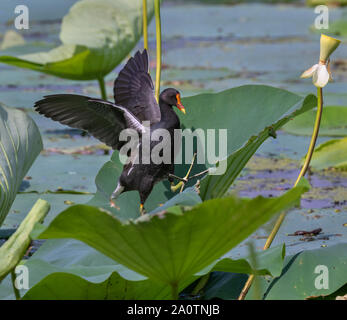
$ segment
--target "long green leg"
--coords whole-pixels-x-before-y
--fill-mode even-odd
[[[173,175],[171,175],[175,178],[179,180],[181,180],[178,184],[174,185],[173,183],[171,186],[171,191],[174,192],[176,192],[180,187],[180,192],[182,192],[186,183],[188,182],[190,173],[194,164],[196,156],[196,153],[194,153],[193,158],[191,162],[190,166],[185,177],[181,178]]]

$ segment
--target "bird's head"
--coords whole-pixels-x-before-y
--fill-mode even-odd
[[[181,102],[181,97],[179,91],[173,88],[166,88],[160,95],[160,100],[170,106],[176,106],[179,110],[185,114],[186,112],[184,107]]]

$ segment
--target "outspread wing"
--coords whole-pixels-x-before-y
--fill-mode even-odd
[[[148,63],[149,65],[147,50],[145,49],[141,54],[138,50],[135,56],[129,59],[125,66],[120,72],[114,84],[114,93],[115,103],[123,106],[129,110],[141,121],[148,121],[152,124],[159,122],[161,117],[160,110],[154,95],[154,86],[150,75],[148,72]]]
[[[137,130],[140,133],[144,132],[145,128],[135,116],[126,109],[109,102],[80,95],[67,94],[48,95],[41,100],[36,102],[34,107],[36,111],[45,116],[66,125],[71,127],[85,130],[104,143],[114,149],[119,149],[126,141],[119,141],[120,132],[125,129],[130,128]]]

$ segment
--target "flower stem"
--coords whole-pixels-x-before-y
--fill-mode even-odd
[[[318,95],[318,103],[316,117],[313,134],[311,140],[308,152],[306,157],[305,162],[294,185],[294,188],[298,184],[300,180],[306,173],[313,155],[314,150],[318,135],[322,116],[323,106],[323,95],[322,88],[318,88],[317,97]]]
[[[304,164],[295,182],[293,187],[297,186],[301,179],[306,173],[309,167],[310,162],[312,158],[318,135],[322,116],[323,106],[323,92],[322,88],[317,88],[317,95],[318,99],[317,108],[316,118],[314,127],[309,148],[306,156]],[[267,250],[271,245],[280,228],[285,217],[285,213],[281,213],[276,222],[274,227],[269,236],[264,246],[263,250]],[[254,275],[250,275],[245,285],[242,290],[238,300],[243,300],[247,294],[249,289],[251,286],[254,279]]]
[[[156,56],[157,61],[156,64],[156,74],[155,91],[155,95],[158,102],[159,100],[160,87],[161,69],[161,29],[160,8],[160,0],[155,0],[155,11],[156,31],[156,47],[157,45]]]
[[[143,31],[144,45],[144,49],[148,50],[148,36],[147,23],[147,0],[143,0]]]
[[[105,82],[103,77],[99,78],[98,77],[98,81],[101,94],[101,98],[104,100],[107,100],[107,96],[105,86]]]

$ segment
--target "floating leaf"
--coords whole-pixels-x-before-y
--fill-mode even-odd
[[[347,5],[347,0],[306,0],[307,5],[312,6],[327,5],[331,5],[336,6],[338,5],[343,6]],[[329,28],[330,30],[330,27]]]
[[[328,106],[323,108],[323,116],[321,120],[320,130],[319,131],[320,136],[343,136],[347,135],[347,107]],[[283,128],[287,132],[297,135],[306,135],[311,136],[313,131],[314,122],[315,122],[316,110],[311,110],[308,112],[303,114],[288,122]]]
[[[42,149],[42,140],[38,129],[33,120],[22,111],[6,107],[0,105],[0,227],[3,222],[10,209],[19,189],[23,179],[34,161]]]
[[[329,168],[335,168],[343,170],[347,170],[347,137],[342,139],[336,139],[328,141],[318,146],[315,150],[310,165],[314,168],[318,170]]]
[[[282,271],[285,254],[285,245],[280,245],[269,249],[260,251],[256,253],[257,262],[257,266],[254,266],[250,258],[234,260],[229,258],[225,258],[214,262],[214,263],[198,273],[197,275],[202,275],[212,271],[218,271],[234,273],[254,274],[261,275],[271,275],[274,277],[278,277]]]
[[[307,250],[294,255],[286,257],[283,272],[281,276],[269,282],[264,280],[262,281],[263,287],[263,298],[267,300],[298,300],[330,295],[344,286],[347,282],[346,274],[347,262],[347,243],[342,243],[333,246],[314,250]],[[247,296],[252,297],[251,290]]]
[[[341,19],[330,24],[329,27],[329,34],[332,34],[338,36],[347,37],[347,21]],[[346,4],[347,6],[347,2],[346,0]]]

